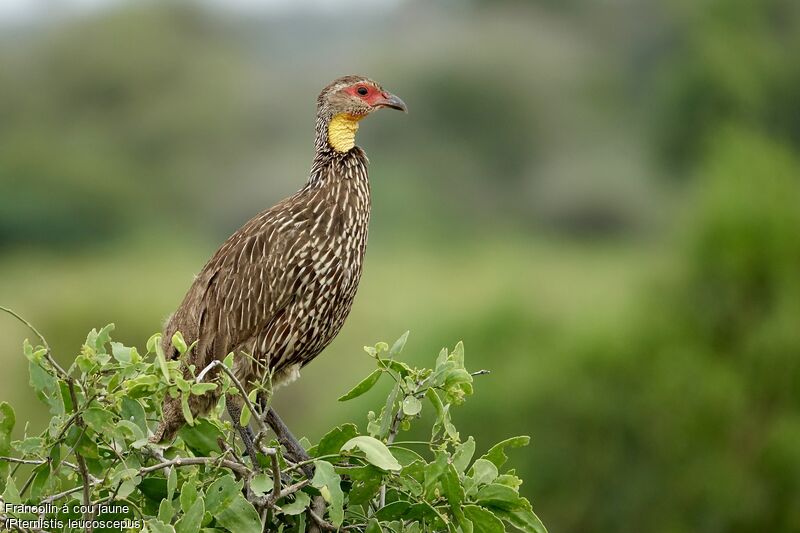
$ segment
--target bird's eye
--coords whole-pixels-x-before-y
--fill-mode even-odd
[[[358,94],[363,96],[367,95],[369,91],[368,90],[365,86],[360,86],[359,88],[358,86],[357,92]]]

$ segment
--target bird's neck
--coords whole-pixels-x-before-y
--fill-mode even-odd
[[[350,180],[362,182],[362,187],[368,187],[367,167],[368,163],[367,156],[361,148],[355,145],[355,136],[360,118],[345,114],[337,114],[329,117],[322,113],[317,116],[315,138],[315,154],[307,186],[313,188],[333,184],[341,180]]]
[[[315,128],[315,151],[318,156],[326,156],[330,154],[346,154],[355,147],[355,136],[359,126],[359,121],[364,117],[345,113],[320,112],[317,117]]]

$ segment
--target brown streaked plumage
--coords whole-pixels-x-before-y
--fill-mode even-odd
[[[223,359],[230,351],[235,353],[234,372],[244,385],[260,378],[258,368],[246,354],[263,363],[273,372],[275,384],[295,379],[300,368],[317,356],[336,336],[350,311],[361,275],[371,208],[366,153],[352,142],[359,120],[375,110],[384,107],[406,110],[399,98],[384,91],[376,82],[360,76],[347,76],[330,83],[318,96],[314,158],[307,184],[295,194],[254,217],[227,239],[198,274],[181,304],[165,326],[163,339],[165,352],[174,359],[179,354],[170,344],[174,332],[180,331],[188,343],[198,342],[184,362],[186,378],[190,377],[188,365],[193,364],[198,372],[215,359]],[[185,422],[179,400],[167,396],[163,406],[163,418],[151,440],[158,442],[171,439]],[[192,396],[189,405],[194,414],[205,414],[218,400],[213,392],[200,397]],[[231,398],[229,409],[236,424],[241,399]]]

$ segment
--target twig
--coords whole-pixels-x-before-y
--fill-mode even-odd
[[[46,351],[45,353],[45,357],[61,376],[67,379],[69,378],[68,374],[54,359],[49,345],[43,335],[39,332],[37,328],[28,321],[14,311],[1,305],[0,310],[10,314],[26,326],[38,337]]]
[[[317,513],[311,509],[308,509],[308,513],[312,518],[318,527],[324,530],[329,531],[338,531],[338,529],[330,523],[326,521],[321,517]]]
[[[14,311],[0,305],[0,309],[14,317],[25,325],[38,337],[45,349],[44,357],[55,370],[67,383],[73,410],[77,418],[75,420],[77,425],[83,428],[85,427],[84,422],[78,414],[79,410],[75,388],[75,379],[57,363],[54,358],[49,344],[41,333],[29,322]],[[90,504],[90,486],[91,482],[88,470],[83,456],[75,450],[75,454],[79,472],[83,480],[83,503],[87,509],[84,516],[86,523],[91,524],[93,516]],[[85,528],[87,532],[91,533],[92,529],[88,524]]]
[[[6,462],[23,464],[32,465],[39,465],[49,462],[44,460],[37,460],[23,459],[11,457],[0,456],[0,462]]]
[[[147,467],[139,469],[138,475],[142,475],[173,466],[178,467],[211,464],[217,464],[225,467],[245,477],[248,472],[247,468],[240,464],[226,459],[221,459],[217,457],[198,457],[182,458],[180,457],[175,459]]]
[[[311,483],[309,479],[305,479],[301,481],[288,486],[278,493],[277,497],[274,498],[275,501],[279,500],[300,490]]]
[[[44,504],[51,503],[76,492],[78,492],[84,489],[84,485],[80,485],[56,494],[50,496],[46,498],[41,502]]]
[[[287,473],[297,469],[311,464],[319,460],[325,460],[338,457],[341,455],[337,453],[335,454],[330,454],[324,455],[317,457],[312,458],[292,464],[286,469]]]
[[[271,506],[275,504],[281,493],[281,473],[280,466],[278,462],[277,453],[276,449],[268,449],[267,454],[270,458],[272,466],[273,486],[272,496],[268,502]],[[253,458],[254,462],[255,458]]]
[[[220,367],[228,376],[242,395],[245,403],[251,414],[252,418],[256,419],[259,425],[259,430],[266,432],[267,428],[248,396],[247,392],[242,384],[229,368],[226,367],[222,361],[214,360],[201,371],[196,378],[196,382],[198,383],[202,382],[203,378],[215,367]]]
[[[175,466],[176,467],[216,464],[227,468],[242,476],[246,476],[248,472],[246,467],[236,462],[216,457],[196,457],[182,458],[180,457],[175,459],[166,461],[158,464],[140,468],[136,474],[140,476],[159,470]],[[83,486],[77,486],[46,498],[42,503],[50,503],[86,488]],[[102,483],[103,480],[95,478],[90,484],[90,488]]]
[[[399,433],[400,425],[404,417],[402,407],[395,413],[387,439],[387,445],[391,445],[394,441],[398,433]],[[386,485],[385,483],[381,485],[379,497],[379,509],[385,507],[386,491]],[[420,387],[422,383],[418,382],[416,387]]]

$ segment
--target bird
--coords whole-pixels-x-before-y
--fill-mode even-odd
[[[178,308],[166,322],[162,336],[162,348],[168,359],[180,359],[184,378],[189,379],[216,360],[222,360],[230,353],[234,354],[233,373],[249,392],[265,371],[271,372],[273,388],[297,379],[300,369],[323,351],[341,329],[351,309],[361,277],[371,211],[371,195],[366,152],[354,143],[360,121],[383,107],[408,112],[405,102],[373,80],[358,74],[338,78],[323,88],[317,99],[313,160],[307,181],[299,191],[251,218],[222,244],[197,275]],[[154,443],[170,442],[186,423],[179,398],[165,395],[160,422],[149,440]],[[252,453],[252,433],[238,425],[244,399],[239,395],[226,398],[226,407],[247,448]],[[188,399],[192,417],[207,414],[220,398],[217,390]],[[182,357],[171,339],[179,331],[190,348]]]

